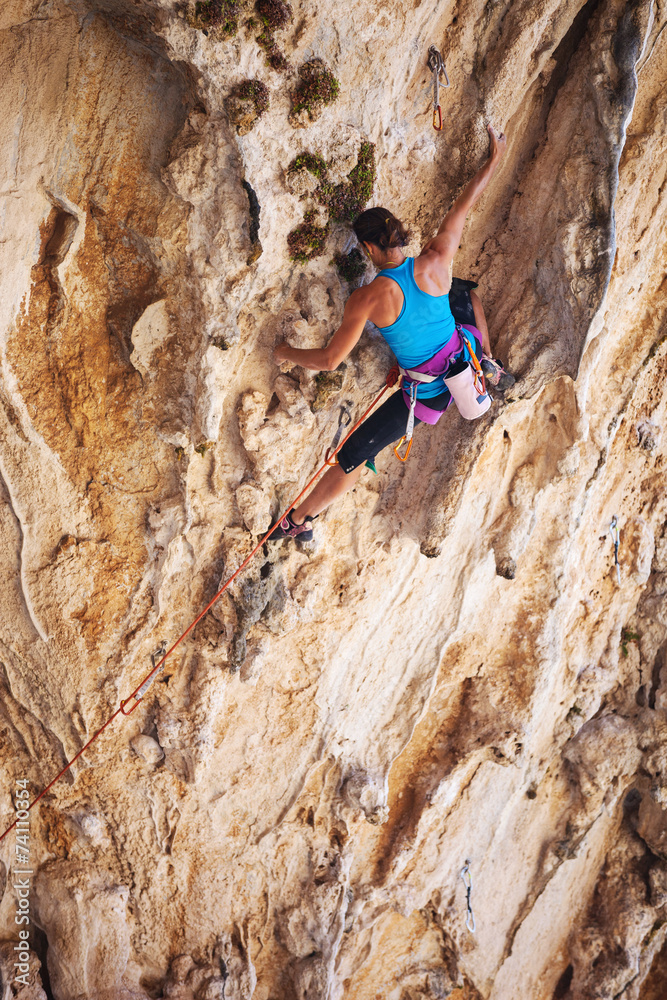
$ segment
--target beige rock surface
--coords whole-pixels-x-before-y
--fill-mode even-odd
[[[302,347],[322,346],[340,319],[348,291],[330,260],[353,245],[348,227],[332,224],[324,254],[303,267],[288,259],[287,236],[316,205],[312,181],[287,176],[298,153],[318,153],[340,184],[357,162],[361,142],[374,142],[378,172],[371,204],[388,205],[414,228],[413,249],[431,235],[457,192],[486,156],[488,118],[509,133],[508,154],[466,229],[454,272],[479,281],[495,348],[519,377],[515,391],[472,425],[450,412],[434,429],[420,428],[406,466],[388,456],[316,524],[315,543],[265,547],[174,653],[136,712],[118,717],[30,813],[30,984],[13,983],[15,831],[0,843],[0,978],[3,999],[374,1000],[662,1000],[667,991],[667,392],[667,235],[665,231],[667,14],[662,0],[335,3],[291,1],[292,18],[273,33],[287,69],[269,67],[253,4],[239,0],[236,33],[204,25],[190,0],[6,0],[0,12],[2,222],[0,240],[0,741],[2,830],[13,821],[19,779],[39,793],[140,683],[161,640],[173,642],[246,558],[271,520],[318,468],[344,403],[359,415],[379,390],[392,358],[371,328],[334,381],[272,365],[271,348],[283,336]],[[317,58],[341,83],[338,98],[291,127],[292,92],[301,67]],[[230,119],[225,100],[244,79],[267,84],[270,108],[242,135]],[[426,53],[432,43],[442,49],[452,86],[441,91],[444,130],[434,133]],[[475,933],[467,930],[464,863],[470,862]],[[613,514],[620,525],[618,582],[609,527]]]

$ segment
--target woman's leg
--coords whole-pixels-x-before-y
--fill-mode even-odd
[[[401,392],[396,391],[356,429],[338,452],[339,463],[329,468],[310,494],[292,513],[292,519],[298,525],[308,516],[313,517],[351,489],[358,481],[366,461],[373,458],[386,447],[398,440],[405,433],[408,411]],[[421,422],[416,418],[415,427]]]
[[[313,517],[319,514],[334,501],[350,490],[357,482],[363,469],[363,463],[349,473],[345,473],[341,467],[337,464],[329,468],[306,499],[292,511],[292,518],[295,524],[302,524],[307,515]]]
[[[482,335],[482,344],[484,353],[490,358],[492,357],[488,328],[484,311],[481,300],[475,291],[471,290],[470,297],[475,316],[475,325]]]

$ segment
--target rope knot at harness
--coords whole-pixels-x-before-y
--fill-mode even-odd
[[[400,376],[399,365],[394,365],[389,371],[386,377],[386,386],[390,388],[397,384],[398,380]]]

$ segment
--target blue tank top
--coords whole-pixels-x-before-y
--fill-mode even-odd
[[[455,333],[456,325],[450,307],[448,294],[433,296],[424,292],[417,286],[414,276],[414,258],[407,258],[399,267],[382,271],[378,277],[385,277],[395,281],[401,289],[404,297],[402,309],[396,321],[389,326],[378,329],[392,350],[401,366],[407,369],[413,368],[428,360],[444,347]],[[440,377],[431,383],[419,384],[417,391],[418,398],[432,397],[445,391],[444,377]]]

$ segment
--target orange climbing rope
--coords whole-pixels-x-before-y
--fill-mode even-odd
[[[54,778],[24,810],[29,811],[73,765],[101,734],[119,715],[129,716],[138,705],[158,673],[162,670],[166,660],[194,628],[249,563],[268,538],[276,523],[280,522],[293,509],[309,490],[321,473],[329,467],[331,458],[338,453],[348,439],[368,415],[387,390],[397,383],[399,376],[398,369],[395,365],[388,373],[385,384],[381,391],[343,439],[334,449],[327,452],[327,459],[312,477],[303,489],[261,539],[242,563],[189,626],[157,662],[153,661],[152,669],[127,699],[122,700],[118,708]],[[0,837],[1,842],[18,823],[18,818],[4,832]],[[124,707],[134,698],[134,703],[127,712]]]

